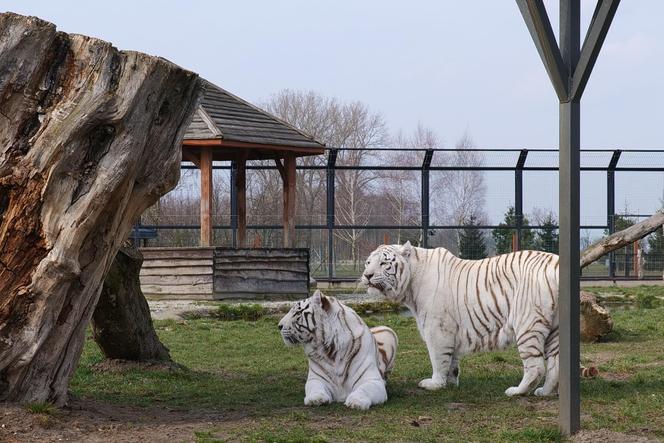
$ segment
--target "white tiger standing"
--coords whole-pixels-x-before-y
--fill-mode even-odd
[[[333,402],[344,402],[347,407],[365,410],[374,405],[383,403],[387,400],[386,379],[394,364],[397,342],[397,336],[390,328],[383,326],[370,329],[352,309],[332,297],[327,297],[316,291],[311,297],[297,302],[292,308],[279,322],[279,328],[284,342],[291,347],[301,343],[309,360],[308,378],[305,387],[305,405],[319,405]]]
[[[476,351],[498,349],[516,343],[524,368],[523,378],[518,386],[508,388],[505,392],[508,396],[529,394],[547,372],[543,386],[535,390],[536,395],[557,394],[559,339],[557,308],[558,288],[558,255],[536,251],[521,251],[480,260],[460,260],[444,248],[428,249],[414,247],[408,242],[404,245],[382,245],[372,252],[366,262],[362,280],[368,287],[369,295],[381,294],[408,307],[416,319],[419,331],[427,346],[433,370],[432,378],[421,380],[418,386],[431,390],[439,389],[449,383],[458,385],[459,359],[464,354]]]

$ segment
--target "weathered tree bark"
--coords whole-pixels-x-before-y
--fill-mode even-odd
[[[65,404],[68,382],[78,362],[86,330],[97,302],[102,284],[120,245],[141,213],[178,182],[182,139],[199,94],[200,84],[196,75],[159,58],[133,52],[120,52],[109,43],[92,38],[56,32],[55,26],[36,18],[7,13],[0,15],[0,400]]]
[[[615,233],[601,239],[592,245],[582,251],[580,260],[581,268],[583,268],[610,252],[635,242],[655,231],[664,224],[664,211],[659,211],[645,220],[634,225],[624,230]]]
[[[100,347],[106,358],[136,361],[171,361],[170,355],[168,350],[160,341],[154,329],[148,304],[141,290],[139,276],[143,260],[143,256],[137,248],[123,246],[118,252],[104,282],[100,297],[94,312],[92,322],[94,339]]]

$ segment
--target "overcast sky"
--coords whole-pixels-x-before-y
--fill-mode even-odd
[[[514,0],[441,1],[342,0],[330,1],[293,0],[235,1],[90,1],[2,0],[3,9],[54,21],[60,30],[100,37],[120,47],[162,56],[257,104],[281,89],[309,89],[345,100],[359,100],[384,116],[391,131],[410,131],[419,123],[436,130],[448,148],[467,130],[479,148],[556,148],[558,133],[558,108],[556,98]],[[582,100],[582,148],[662,148],[664,48],[664,0],[622,1]],[[632,212],[650,212],[658,207],[664,183],[660,173],[647,176],[623,175],[619,180],[617,208],[622,208],[627,201]],[[556,175],[528,178],[526,206],[557,206]],[[603,218],[605,177],[596,175],[585,180],[590,196],[582,200],[586,217]],[[490,189],[488,206],[492,219],[505,205],[496,195],[511,193]],[[593,11],[595,0],[582,0],[584,30]],[[557,1],[546,1],[547,6],[557,31]],[[529,183],[539,185],[535,196]],[[489,182],[489,188],[505,188]],[[648,195],[637,195],[646,187]]]

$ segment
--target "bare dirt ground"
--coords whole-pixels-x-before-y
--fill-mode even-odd
[[[143,408],[113,405],[89,400],[75,400],[66,408],[60,409],[51,414],[34,414],[19,406],[0,404],[0,442],[14,443],[35,442],[139,442],[186,442],[195,441],[195,431],[207,431],[214,425],[220,425],[242,421],[243,417],[239,415],[225,415],[208,411],[192,411],[167,408]]]
[[[581,431],[572,438],[572,442],[577,443],[656,443],[658,440],[652,440],[648,438],[640,436],[629,435],[608,430],[597,430],[591,431],[585,430],[587,431]]]
[[[73,400],[70,405],[49,415],[31,413],[21,406],[0,404],[0,442],[8,443],[57,442],[115,442],[120,443],[191,442],[196,440],[195,432],[205,432],[214,427],[233,425],[237,426],[247,419],[240,415],[227,415],[202,411],[192,411],[169,408],[143,408],[113,405],[89,400]],[[572,443],[650,443],[656,441],[644,437],[631,435],[605,430],[586,431],[573,436]],[[429,417],[420,417],[423,422]]]

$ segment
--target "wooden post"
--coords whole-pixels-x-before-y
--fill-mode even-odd
[[[247,159],[246,154],[237,159],[238,166],[235,184],[236,188],[237,202],[238,226],[237,235],[238,242],[237,244],[240,249],[246,247],[246,236],[247,232],[246,228],[247,224],[246,215],[246,163]]]
[[[212,242],[212,233],[211,212],[213,191],[212,168],[212,151],[208,149],[203,148],[200,155],[200,169],[201,175],[200,182],[201,186],[200,207],[200,222],[201,226],[200,241],[200,246],[207,247],[211,246]]]
[[[639,241],[633,242],[633,261],[634,275],[639,279],[643,279],[643,256],[641,246]]]
[[[284,158],[283,191],[283,224],[284,228],[283,243],[285,248],[292,248],[295,244],[295,218],[296,196],[296,156],[287,156]]]
[[[520,250],[519,245],[519,241],[518,234],[515,232],[513,232],[512,237],[512,252],[515,252]]]

